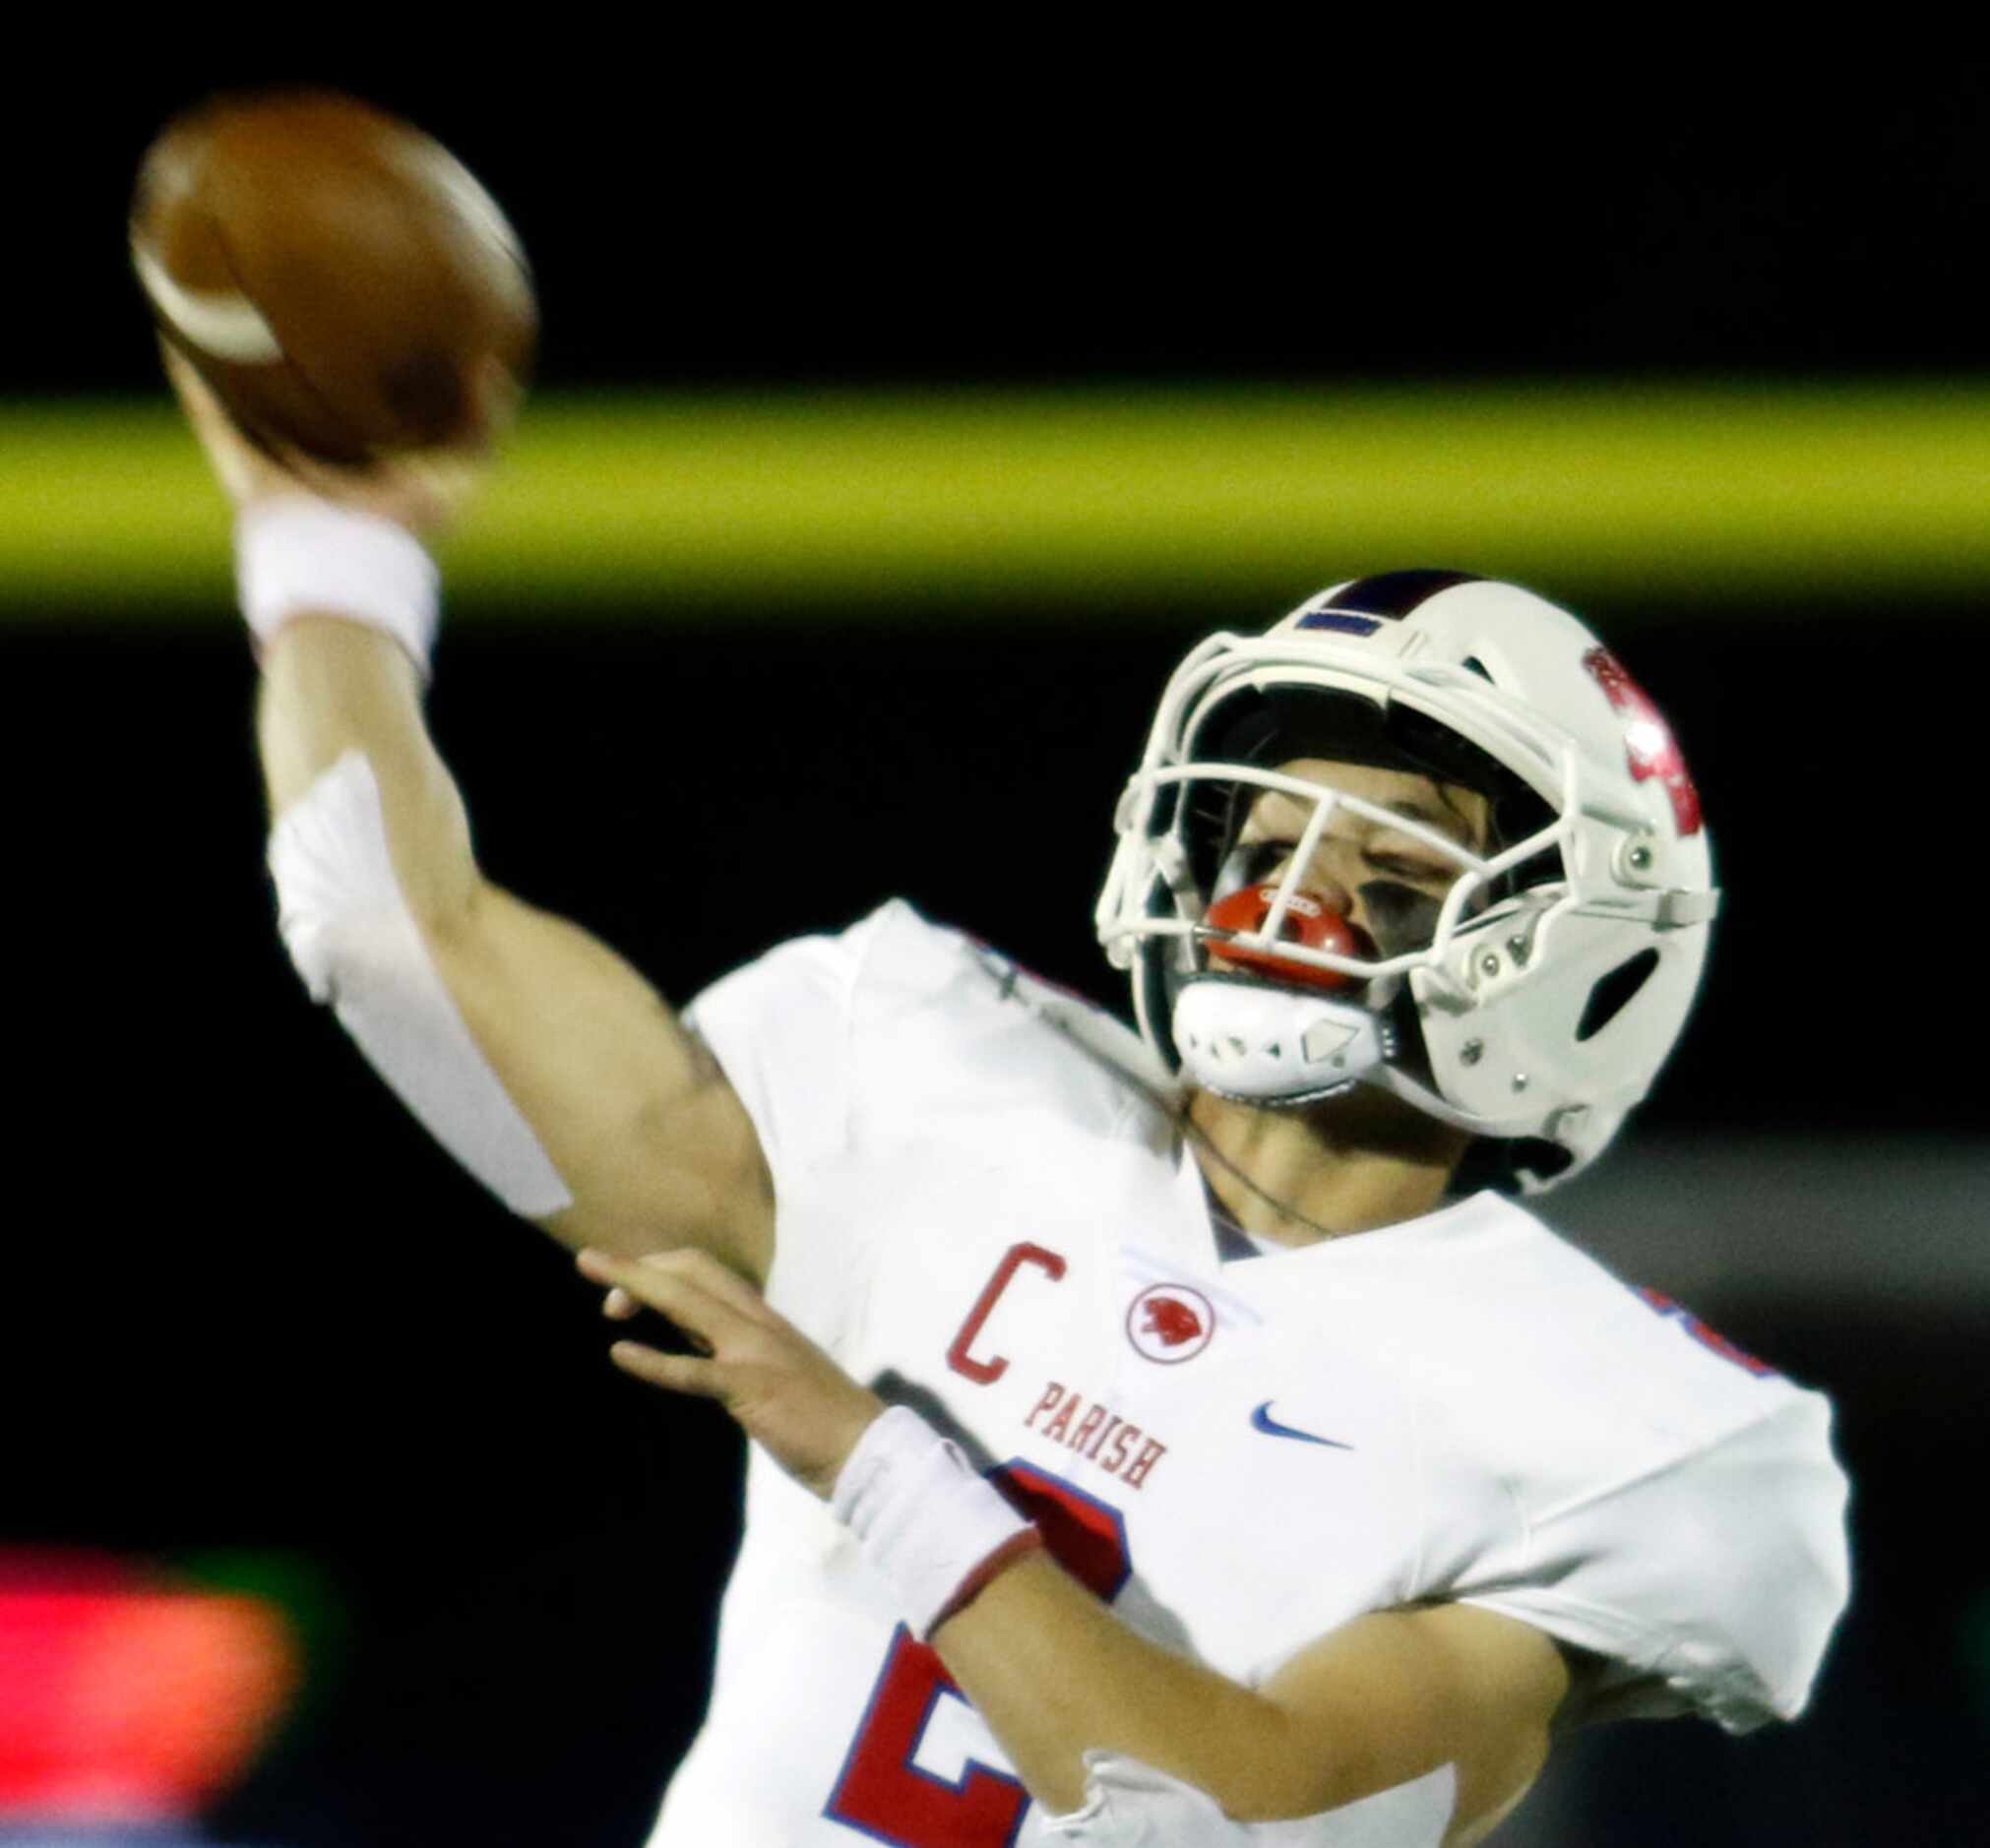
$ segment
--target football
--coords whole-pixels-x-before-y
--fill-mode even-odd
[[[324,462],[359,466],[385,455],[478,443],[494,435],[524,392],[535,346],[538,310],[522,244],[491,196],[443,145],[405,121],[348,96],[323,91],[218,96],[168,123],[144,156],[129,217],[132,259],[162,337],[199,371],[245,433],[269,449],[287,445]]]

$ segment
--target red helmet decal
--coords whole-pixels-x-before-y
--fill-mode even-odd
[[[1623,721],[1628,764],[1634,781],[1642,782],[1654,776],[1662,782],[1670,799],[1678,834],[1687,837],[1700,832],[1703,822],[1700,800],[1680,748],[1657,707],[1611,653],[1599,646],[1586,651],[1582,663],[1596,681]]]

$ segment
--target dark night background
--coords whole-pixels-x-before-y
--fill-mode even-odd
[[[184,1558],[245,1548],[292,1574],[317,1669],[304,1708],[214,1825],[225,1839],[308,1848],[436,1842],[635,1844],[696,1718],[739,1475],[729,1428],[700,1407],[666,1408],[608,1373],[591,1290],[427,1144],[300,988],[276,943],[248,721],[254,669],[224,606],[204,626],[4,624],[18,1234],[0,1312],[0,1378],[14,1412],[1,1537]],[[1990,74],[1969,68],[1722,70],[1644,58],[1310,82],[1274,46],[1284,93],[1225,74],[1034,59],[1027,77],[930,48],[925,74],[663,60],[641,80],[570,90],[517,62],[477,84],[380,74],[360,59],[134,76],[13,125],[14,243],[63,288],[15,292],[0,396],[45,400],[161,391],[119,234],[130,172],[161,119],[215,85],[312,74],[405,111],[453,145],[506,205],[533,256],[545,318],[542,389],[807,390],[817,385],[1549,378],[1981,379]],[[1857,584],[1600,604],[1549,583],[1610,636],[1674,721],[1706,797],[1727,901],[1698,1020],[1615,1160],[1546,1211],[1837,1401],[1855,1494],[1856,1602],[1805,1723],[1734,1744],[1700,1726],[1611,1728],[1576,1739],[1500,1843],[1959,1843],[1990,1838],[1990,1575],[1961,1492],[1990,1460],[1990,1263],[1982,1245],[1982,1002],[1968,925],[1979,899],[1989,550],[1973,597],[1868,596]],[[1266,622],[1277,609],[1017,607],[965,625],[834,613],[772,631],[678,604],[659,583],[654,607],[446,627],[430,712],[495,880],[603,935],[675,998],[783,936],[845,922],[895,891],[1117,1004],[1088,929],[1115,796],[1172,659],[1210,628]],[[1315,584],[1394,565],[1472,561],[1322,557]]]

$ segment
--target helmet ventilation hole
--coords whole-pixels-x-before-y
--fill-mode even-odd
[[[1578,1043],[1587,1041],[1603,1028],[1628,1005],[1657,967],[1658,954],[1654,948],[1641,952],[1598,980],[1592,988],[1575,1034]]]

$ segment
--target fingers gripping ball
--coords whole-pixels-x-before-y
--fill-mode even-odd
[[[476,445],[496,434],[514,411],[535,347],[537,308],[520,241],[489,195],[444,147],[407,123],[339,93],[300,91],[218,97],[171,122],[148,151],[138,180],[129,222],[133,259],[162,335],[197,370],[241,428],[265,446],[285,445],[329,462],[360,466],[384,455]]]
[[[1352,958],[1369,953],[1350,921],[1302,892],[1290,897],[1280,927],[1279,940]],[[1231,939],[1212,947],[1212,955],[1222,962],[1271,975],[1282,981],[1332,992],[1355,987],[1361,978],[1278,955],[1275,950],[1255,947]],[[1247,886],[1215,901],[1206,913],[1205,923],[1217,930],[1245,934],[1262,930],[1278,897],[1276,887]]]

